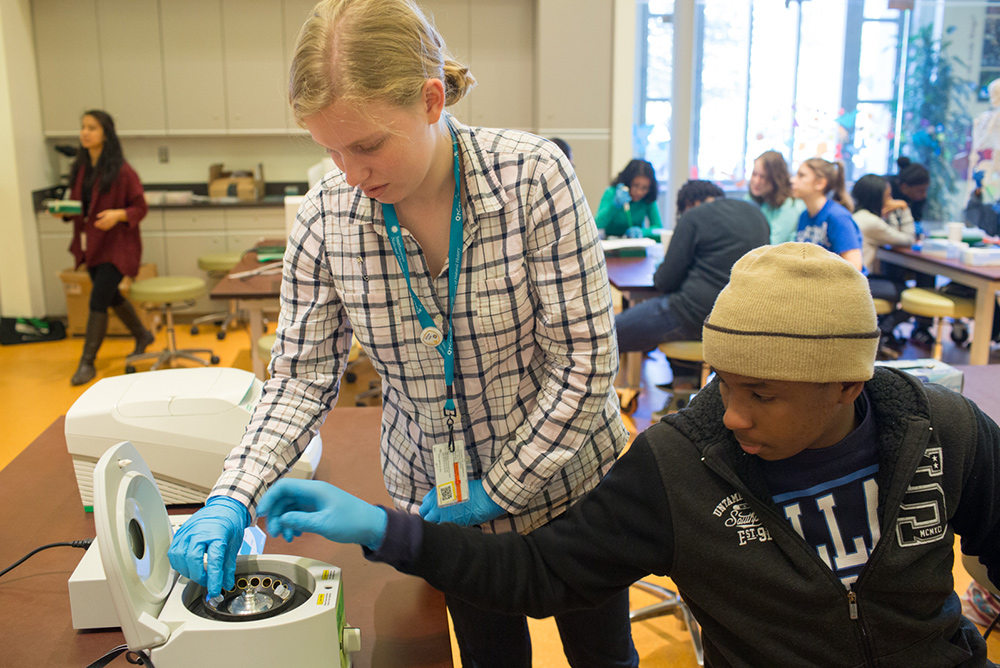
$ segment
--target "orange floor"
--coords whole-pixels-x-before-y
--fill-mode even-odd
[[[7,464],[54,420],[65,412],[88,386],[70,387],[68,380],[75,369],[83,340],[76,338],[57,342],[0,346],[0,394],[5,416],[4,434],[0,439],[0,469]],[[687,667],[696,665],[689,635],[674,616],[667,616],[632,625],[634,637],[643,668],[657,668],[663,666]],[[222,365],[250,369],[249,341],[245,331],[234,331],[223,341],[216,341],[214,328],[208,326],[196,337],[192,337],[184,326],[179,328],[178,345],[213,348],[220,357]],[[639,408],[634,417],[639,430],[648,426],[650,413],[662,407],[666,395],[655,388],[655,383],[664,382],[669,376],[665,361],[655,355],[644,362],[644,387],[639,400]],[[534,668],[568,668],[554,624],[551,620],[530,620],[534,649]],[[98,377],[124,373],[124,356],[133,348],[130,340],[111,338],[106,341],[98,357]],[[357,382],[346,386],[341,401],[353,406],[355,393],[368,388],[368,381],[376,377],[370,368],[361,368]],[[945,351],[945,362],[966,363],[968,353],[949,344]],[[970,579],[960,566],[956,565],[956,589],[963,592]],[[1000,633],[990,638],[990,658],[1000,662]],[[645,605],[654,600],[651,596],[633,589],[633,608]],[[162,348],[165,342],[165,334],[161,331],[152,349]],[[920,351],[907,349],[906,357],[920,357]]]

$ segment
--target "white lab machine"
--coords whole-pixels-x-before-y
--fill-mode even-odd
[[[114,608],[130,651],[146,653],[157,668],[188,668],[192,666],[235,665],[258,667],[285,665],[306,668],[351,665],[351,654],[361,648],[360,629],[345,626],[340,569],[313,559],[283,555],[238,556],[235,587],[212,599],[206,599],[206,589],[172,570],[167,554],[173,531],[160,492],[140,453],[132,444],[124,441],[107,450],[94,468],[94,514],[99,548]]]
[[[221,473],[225,456],[240,442],[261,394],[263,384],[253,373],[239,369],[206,367],[151,371],[101,379],[88,389],[67,412],[65,423],[66,445],[72,458],[83,505],[88,508],[94,504],[93,477],[95,463],[110,446],[125,440],[131,441],[144,457],[167,504],[203,503]],[[303,454],[285,475],[295,478],[312,478],[322,456],[322,443],[318,431]]]

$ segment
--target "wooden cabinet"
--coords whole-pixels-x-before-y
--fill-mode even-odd
[[[170,133],[218,133],[226,130],[226,91],[223,61],[221,5],[218,0],[171,0],[160,3],[160,20],[163,42],[163,62],[166,126]]]
[[[64,136],[76,136],[79,132],[81,115],[85,110],[104,107],[98,39],[97,14],[95,0],[36,0],[32,5],[39,84],[44,129],[46,133]]]
[[[122,133],[161,134],[166,130],[164,106],[164,91],[161,61],[161,49],[158,0],[98,0],[97,11],[104,107],[115,119],[117,130]]]
[[[273,0],[222,0],[223,16],[223,34],[228,128],[233,131],[286,130],[287,87],[284,63],[283,9],[281,3]]]
[[[42,272],[44,301],[47,316],[66,316],[67,309],[62,282],[58,274],[67,269],[71,269],[74,262],[69,250],[72,237],[72,226],[41,211],[36,217],[39,233],[39,247]]]

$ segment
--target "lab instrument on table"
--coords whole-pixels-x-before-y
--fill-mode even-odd
[[[360,630],[345,624],[340,569],[313,559],[283,555],[242,555],[237,558],[235,587],[210,600],[204,587],[176,573],[166,555],[173,533],[165,505],[149,468],[136,448],[127,441],[110,447],[94,467],[94,513],[99,548],[115,611],[130,651],[145,653],[157,668],[187,668],[194,665],[291,666],[303,668],[351,665],[351,654],[361,648]]]
[[[186,368],[160,370],[101,379],[88,389],[66,413],[65,434],[83,504],[88,510],[94,503],[93,484],[94,464],[111,445],[127,440],[135,445],[152,471],[163,497],[168,504],[203,503],[221,473],[225,456],[240,442],[255,407],[260,399],[263,384],[252,372],[231,368]],[[296,478],[312,478],[322,456],[322,443],[318,430],[302,455],[286,475]]]

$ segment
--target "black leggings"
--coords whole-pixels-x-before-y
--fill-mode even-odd
[[[90,297],[89,308],[92,312],[105,313],[108,308],[120,305],[125,300],[118,288],[119,283],[123,280],[123,275],[116,266],[110,263],[106,263],[87,268],[93,285]]]

